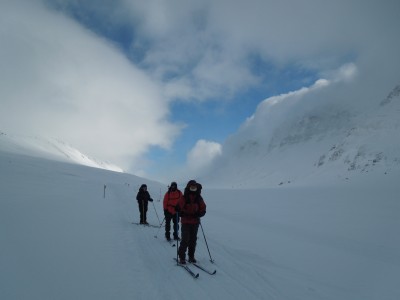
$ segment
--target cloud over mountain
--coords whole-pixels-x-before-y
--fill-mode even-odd
[[[400,170],[400,101],[399,84],[390,90],[385,96],[370,103],[366,101],[366,105],[354,106],[354,103],[364,103],[356,99],[349,105],[341,99],[337,101],[326,101],[324,89],[335,88],[343,88],[343,82],[329,83],[317,83],[310,88],[268,99],[261,103],[256,112],[242,127],[240,131],[234,135],[223,145],[222,154],[202,177],[208,184],[217,186],[246,187],[276,186],[283,184],[292,184],[299,185],[319,182],[323,184],[353,180],[365,180],[365,176],[370,172],[375,172],[388,179],[396,177]]]

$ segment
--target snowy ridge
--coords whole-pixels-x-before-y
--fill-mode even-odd
[[[392,169],[400,169],[400,86],[397,86],[389,95],[387,98],[382,101],[378,107],[368,112],[357,117],[356,125],[345,132],[345,137],[338,143],[333,145],[331,149],[326,153],[322,154],[317,164],[318,167],[330,162],[340,161],[348,171],[357,171],[362,173],[373,171],[378,169],[385,174],[390,173]]]
[[[300,100],[294,97],[279,107],[280,103],[260,106],[254,117],[235,135],[224,145],[222,157],[218,158],[212,170],[203,176],[204,180],[210,179],[209,183],[218,186],[247,188],[252,187],[279,186],[284,184],[305,185],[316,183],[326,184],[368,180],[366,173],[378,172],[383,182],[400,171],[400,86],[396,86],[383,101],[376,101],[376,105],[360,110],[345,109],[345,106],[328,103],[324,105],[319,103],[307,111],[298,110]],[[279,117],[284,113],[288,115],[287,119]]]
[[[121,168],[111,163],[103,162],[89,157],[66,143],[59,140],[40,137],[20,136],[9,135],[3,132],[0,132],[0,150],[9,152],[35,156],[50,159],[67,162],[74,163],[97,168],[120,172],[124,172]]]

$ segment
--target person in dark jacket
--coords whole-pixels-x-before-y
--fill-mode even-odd
[[[170,234],[171,224],[171,219],[173,222],[173,237],[175,241],[179,239],[178,235],[179,225],[178,226],[179,221],[177,217],[176,207],[183,196],[182,192],[178,188],[176,182],[172,182],[168,190],[164,196],[163,202],[163,206],[165,219],[165,236],[167,240],[171,240]]]
[[[199,184],[194,180],[190,180],[187,185],[184,191],[184,195],[181,199],[177,206],[181,219],[181,243],[178,251],[179,259],[179,263],[184,264],[186,263],[186,252],[188,249],[189,262],[196,263],[195,254],[198,230],[200,222],[200,218],[204,216],[206,212],[206,205],[200,193],[201,189]]]
[[[147,186],[146,184],[142,184],[137,194],[136,198],[138,202],[139,211],[140,215],[140,224],[144,224],[148,225],[147,219],[148,201],[153,202],[153,200],[150,196],[149,192],[147,190]]]

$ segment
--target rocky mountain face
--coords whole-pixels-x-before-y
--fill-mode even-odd
[[[363,110],[348,110],[343,107],[330,104],[320,106],[292,115],[288,119],[282,118],[278,126],[273,127],[268,123],[269,113],[264,114],[265,126],[260,125],[260,119],[257,128],[249,126],[237,136],[233,136],[224,146],[224,153],[215,163],[213,169],[203,178],[211,184],[235,187],[252,187],[277,186],[289,184],[306,184],[311,182],[325,184],[334,181],[350,182],[360,180],[372,173],[375,176],[390,177],[391,173],[400,170],[400,84],[390,91],[386,98],[377,100],[376,104]]]
[[[321,155],[316,166],[319,167],[327,163],[337,161],[342,162],[348,171],[355,171],[366,172],[371,171],[379,165],[389,170],[399,164],[400,158],[400,86],[396,86],[389,94],[386,98],[382,100],[375,110],[360,115],[355,118],[354,127],[346,130],[345,135],[339,142],[334,144],[329,150]]]

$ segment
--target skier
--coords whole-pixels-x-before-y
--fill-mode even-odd
[[[153,200],[150,196],[149,192],[147,190],[147,186],[146,184],[142,184],[137,194],[136,199],[138,202],[140,217],[140,224],[143,224],[148,225],[147,219],[148,201],[153,202]]]
[[[179,213],[181,218],[181,243],[178,252],[180,264],[186,264],[186,250],[188,249],[189,262],[196,263],[195,254],[197,235],[200,222],[200,218],[204,216],[206,212],[206,205],[200,193],[200,185],[194,180],[190,180],[187,185],[184,191],[184,195],[181,199],[177,207]]]
[[[165,220],[165,236],[168,241],[172,240],[170,236],[171,222],[171,218],[173,222],[173,236],[174,240],[179,240],[178,233],[179,227],[178,220],[176,212],[176,207],[183,196],[181,191],[177,187],[177,182],[172,182],[167,192],[165,193],[163,201],[163,205]]]

